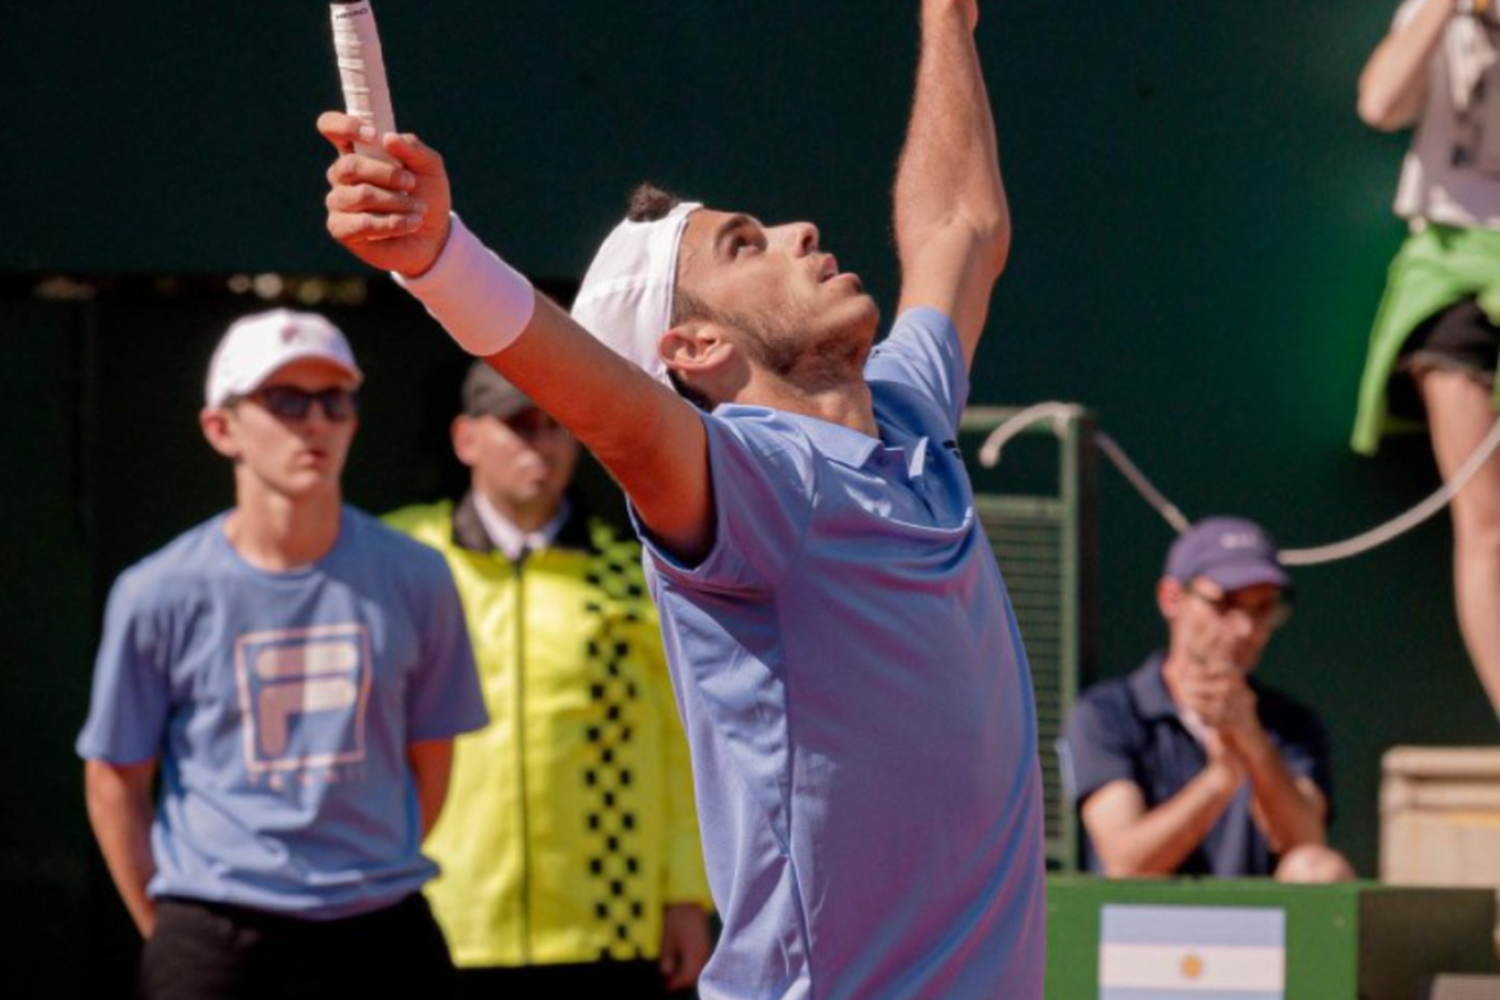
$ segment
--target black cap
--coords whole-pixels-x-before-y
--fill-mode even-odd
[[[491,415],[503,420],[535,405],[531,399],[483,360],[476,360],[471,366],[465,378],[462,389],[462,404],[464,413],[470,416]]]

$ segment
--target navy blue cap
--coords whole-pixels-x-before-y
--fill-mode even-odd
[[[1254,522],[1239,518],[1215,517],[1200,521],[1174,543],[1167,557],[1164,575],[1183,584],[1200,577],[1210,580],[1227,592],[1259,584],[1273,584],[1282,588],[1290,588],[1290,580],[1280,562],[1277,547],[1267,532]]]

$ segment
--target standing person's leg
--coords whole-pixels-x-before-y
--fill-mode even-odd
[[[443,934],[421,893],[415,893],[384,909],[325,922],[304,921],[290,932],[296,942],[287,949],[292,959],[285,964],[281,996],[289,1000],[363,1000],[382,996],[418,1000],[453,1000],[457,993],[456,975]]]
[[[188,900],[163,899],[158,904],[156,929],[143,950],[137,990],[141,1000],[255,1000],[268,996],[267,985],[274,979],[275,949],[274,937],[260,921],[232,908]]]
[[[1493,706],[1500,712],[1500,455],[1492,456],[1453,501],[1455,598],[1460,626],[1471,660]],[[1443,478],[1450,479],[1469,457],[1496,420],[1491,389],[1469,373],[1443,368],[1428,368],[1413,374],[1427,411],[1435,457]]]
[[[668,994],[656,961],[649,960],[613,961],[607,959],[592,963],[550,964],[525,966],[467,969],[459,971],[459,1000],[499,1000],[560,997],[601,998],[608,1000],[663,1000],[695,997],[697,993],[691,990]]]

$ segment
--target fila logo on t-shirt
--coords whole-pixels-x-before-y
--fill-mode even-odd
[[[272,630],[242,634],[235,643],[236,680],[244,725],[242,737],[246,768],[251,774],[280,773],[360,762],[365,758],[365,721],[371,682],[370,638],[364,625],[353,623],[300,629]]]

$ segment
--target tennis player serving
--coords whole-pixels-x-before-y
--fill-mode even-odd
[[[894,220],[903,279],[896,322],[878,346],[879,311],[855,275],[842,271],[810,222],[767,225],[748,213],[715,210],[643,187],[592,263],[570,317],[491,253],[452,214],[442,157],[411,135],[378,136],[395,165],[353,153],[362,125],[344,113],[323,114],[318,128],[342,153],[329,170],[328,230],[356,256],[396,275],[463,347],[487,361],[588,445],[627,491],[639,530],[690,743],[707,868],[724,935],[699,984],[704,998],[1041,998],[1044,929],[1041,791],[1032,693],[1024,654],[999,571],[975,517],[971,487],[953,441],[968,389],[968,370],[1009,245],[1010,225],[975,38],[975,0],[924,0],[915,99],[895,187]]]

